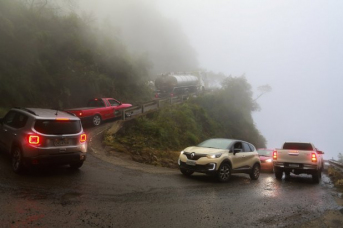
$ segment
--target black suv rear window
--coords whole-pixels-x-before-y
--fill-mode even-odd
[[[46,134],[53,134],[57,135],[68,134],[76,134],[80,132],[81,130],[81,122],[78,120],[66,120],[68,121],[62,120],[36,120],[34,127],[35,130],[41,133]]]

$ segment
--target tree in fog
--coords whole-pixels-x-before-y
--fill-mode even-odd
[[[131,102],[150,97],[150,91],[146,89],[145,82],[148,75],[149,63],[144,57],[130,54],[121,40],[108,35],[101,30],[89,26],[75,13],[64,14],[55,9],[43,1],[1,0],[0,5],[0,95],[6,99],[0,99],[0,107],[23,106],[56,107],[64,108],[79,105],[84,105],[89,98],[101,96],[115,97],[119,99],[131,100]],[[29,3],[35,4],[40,2],[40,15],[30,8]]]
[[[260,86],[256,89],[259,91],[259,95],[253,100],[255,101],[259,98],[266,93],[270,92],[272,91],[272,87],[269,85],[267,84],[265,85]]]
[[[342,163],[343,163],[343,157],[342,153],[339,153],[338,156],[338,161]]]
[[[96,2],[90,0],[80,2],[81,6],[86,4],[87,2],[93,6],[104,7],[100,13],[96,12],[92,15],[97,15],[99,23],[105,19],[111,22],[115,31],[111,30],[106,31],[110,34],[114,32],[121,37],[131,53],[134,53],[143,56],[151,61],[152,65],[151,72],[152,75],[168,72],[192,71],[198,69],[197,55],[188,38],[182,29],[181,25],[174,21],[163,16],[156,8],[153,1],[132,0],[128,1],[114,0],[100,0]]]
[[[252,116],[252,112],[258,110],[258,106],[252,97],[253,93],[250,85],[244,76],[236,77],[229,76],[224,79],[222,83],[222,87],[214,92],[198,98],[194,101],[205,109],[209,114],[219,125],[220,131],[217,131],[217,136],[222,137],[242,139],[252,143],[258,147],[265,147],[266,141],[255,126]]]
[[[77,1],[75,0],[58,0],[60,1],[52,0],[19,0],[22,2],[31,10],[37,12],[35,13],[39,13],[41,12],[45,9],[48,8],[54,10],[54,11],[59,10],[64,10],[68,9],[70,10],[76,7],[77,5]]]

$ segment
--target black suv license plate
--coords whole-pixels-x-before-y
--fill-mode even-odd
[[[55,139],[54,144],[56,146],[65,146],[70,144],[70,143],[69,139]]]

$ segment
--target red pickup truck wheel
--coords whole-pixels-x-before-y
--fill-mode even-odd
[[[95,115],[94,117],[93,115],[92,122],[94,126],[96,126],[100,125],[102,121],[101,117],[99,115]]]

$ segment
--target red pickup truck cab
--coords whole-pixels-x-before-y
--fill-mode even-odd
[[[122,103],[117,100],[113,98],[96,98],[89,100],[86,107],[69,109],[65,110],[66,111],[74,114],[78,117],[84,122],[85,121],[91,121],[94,126],[96,126],[100,125],[103,120],[106,120],[114,118],[120,115],[121,113],[120,109],[124,109],[132,106],[133,105],[129,104]]]

